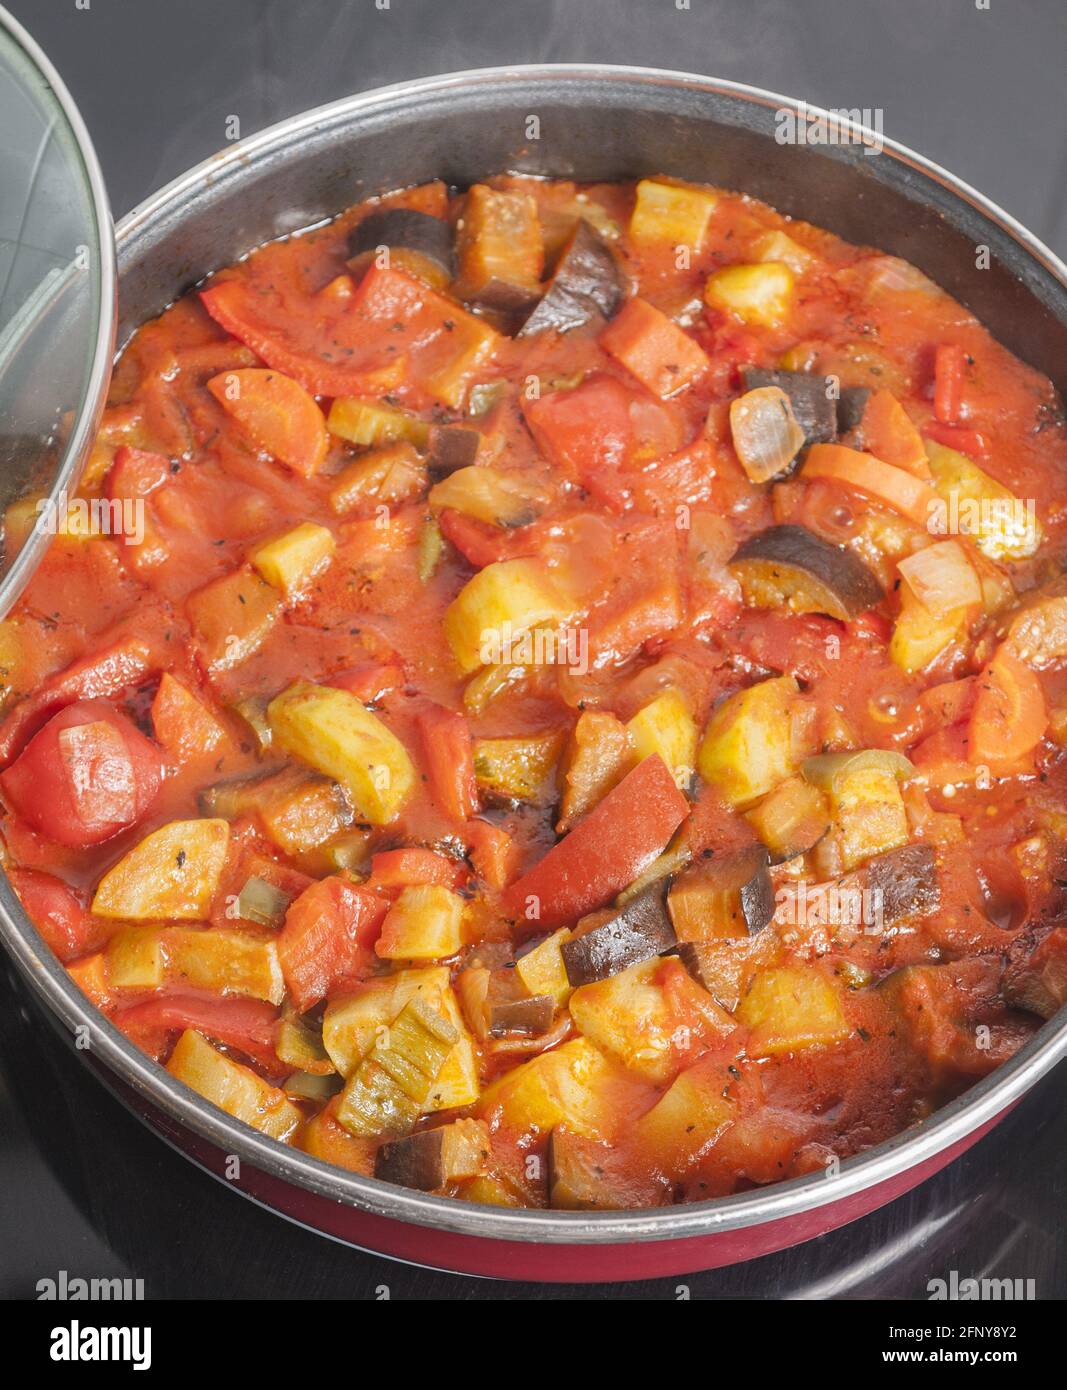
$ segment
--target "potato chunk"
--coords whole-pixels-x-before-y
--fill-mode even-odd
[[[395,960],[428,960],[443,959],[456,954],[463,944],[464,901],[459,895],[444,887],[436,885],[406,886],[386,917],[375,950],[379,957]]]
[[[698,769],[703,779],[717,786],[731,805],[744,809],[795,772],[799,762],[794,747],[792,710],[798,686],[792,676],[782,676],[763,681],[729,697],[713,713],[699,752]]]
[[[256,548],[250,557],[252,563],[266,581],[291,599],[304,590],[329,562],[335,550],[335,541],[331,532],[325,527],[306,522],[286,533]]]
[[[266,711],[276,744],[345,787],[360,817],[380,826],[393,820],[415,786],[415,768],[402,742],[350,692],[299,681],[273,700]]]
[[[236,1062],[218,1051],[198,1031],[186,1030],[179,1039],[165,1067],[171,1074],[222,1110],[272,1138],[288,1143],[303,1120],[302,1112],[288,1100],[282,1090],[272,1086],[251,1069]]]
[[[493,562],[481,570],[468,582],[446,611],[444,621],[445,633],[457,662],[465,674],[482,665],[497,664],[511,659],[503,651],[509,640],[516,640],[535,626],[562,624],[571,616],[572,607],[542,562],[531,558]]]
[[[91,910],[95,915],[130,920],[206,920],[225,863],[229,838],[229,824],[220,818],[171,822],[148,835],[105,874],[96,891]]]
[[[769,1056],[838,1042],[848,1037],[851,1031],[843,1011],[839,994],[825,977],[809,966],[784,966],[759,971],[754,977],[736,1012],[737,1019],[752,1030],[747,1045],[749,1056]]]

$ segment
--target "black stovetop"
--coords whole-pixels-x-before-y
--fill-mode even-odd
[[[692,0],[688,11],[665,0],[589,0],[567,7],[543,0],[395,0],[382,11],[370,0],[137,0],[96,0],[85,10],[66,0],[6,0],[48,51],[79,102],[98,148],[117,214],[224,143],[229,116],[239,115],[244,135],[294,112],[358,89],[434,72],[511,62],[607,61],[698,70],[794,94],[830,107],[883,107],[885,131],[927,153],[996,199],[1062,252],[1067,241],[1067,141],[1060,104],[1067,45],[1067,15],[1057,0],[1022,0],[981,10],[967,0],[932,7],[927,0],[861,5],[849,0]],[[37,1280],[59,1274],[143,1278],[148,1298],[374,1298],[383,1283],[394,1298],[604,1297],[604,1287],[540,1287],[468,1279],[397,1264],[329,1242],[258,1208],[195,1169],[127,1114],[35,1012],[0,960],[0,1297],[32,1297]],[[1067,1296],[1067,1260],[1056,1238],[1067,1189],[1063,1066],[967,1155],[916,1191],[860,1222],[780,1255],[685,1279],[695,1298],[926,1298],[928,1281],[951,1274],[1035,1279],[1039,1299]],[[677,1279],[614,1286],[619,1298],[674,1298]]]

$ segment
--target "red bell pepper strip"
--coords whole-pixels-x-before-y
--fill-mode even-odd
[[[942,423],[938,420],[931,420],[923,428],[923,434],[938,443],[977,460],[986,460],[990,455],[990,447],[985,435],[975,429],[967,427]]]
[[[429,705],[420,711],[416,719],[433,796],[440,807],[451,819],[466,822],[479,808],[473,757],[472,739],[466,718],[461,714],[436,705]]]
[[[53,716],[0,778],[4,793],[22,818],[48,838],[77,849],[100,843],[140,820],[159,793],[166,765],[159,751],[128,718],[104,700],[77,701]]]
[[[371,874],[363,886],[368,891],[390,892],[410,886],[433,885],[455,889],[461,883],[464,873],[462,865],[434,851],[419,846],[379,852],[371,857]]]
[[[935,359],[934,407],[937,420],[945,424],[953,425],[958,423],[963,412],[963,396],[966,355],[962,347],[955,344],[939,344],[936,350]]]
[[[486,821],[476,818],[468,822],[466,833],[469,859],[476,874],[489,888],[504,889],[514,875],[517,857],[517,846],[507,831]]]
[[[375,940],[389,905],[388,900],[336,876],[331,876],[314,883],[290,905],[277,943],[280,962],[286,984],[298,1010],[303,1013],[319,1002],[340,982],[359,978],[371,958],[368,953]]]
[[[268,1003],[250,998],[217,998],[164,994],[116,1012],[111,1020],[122,1032],[131,1037],[159,1031],[177,1031],[192,1028],[227,1046],[239,1049],[275,1078],[293,1070],[280,1062],[275,1052],[274,1037],[278,1013],[276,1008]]]
[[[504,908],[513,918],[543,927],[558,927],[606,905],[656,858],[691,810],[662,759],[654,753],[642,761],[536,864],[511,885],[504,895]]]
[[[166,651],[167,634],[173,632],[177,638],[173,616],[164,606],[156,611],[146,607],[137,615],[135,631],[127,620],[109,636],[103,634],[96,649],[45,680],[34,692],[16,705],[0,724],[0,765],[10,762],[26,741],[54,711],[76,700],[110,698],[131,687],[141,685],[167,665],[170,652]]]
[[[377,703],[386,693],[404,686],[405,678],[402,666],[396,662],[367,662],[334,673],[324,679],[324,684],[347,691],[366,704]]]
[[[113,930],[113,925],[92,917],[67,884],[45,872],[12,866],[7,871],[8,877],[29,918],[55,955],[65,963],[76,959],[98,948]]]

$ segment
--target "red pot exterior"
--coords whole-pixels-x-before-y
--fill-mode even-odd
[[[836,1229],[887,1204],[942,1169],[992,1129],[1013,1106],[950,1147],[891,1178],[821,1206],[770,1222],[680,1239],[606,1244],[571,1244],[510,1241],[472,1236],[394,1220],[334,1201],[242,1163],[239,1178],[227,1177],[228,1158],[218,1148],[170,1120],[110,1075],[106,1083],[157,1132],[203,1168],[257,1202],[306,1227],[359,1248],[410,1263],[467,1275],[550,1283],[603,1283],[677,1276],[727,1266],[785,1249]]]

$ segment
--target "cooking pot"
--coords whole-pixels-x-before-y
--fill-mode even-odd
[[[553,65],[457,73],[370,92],[302,114],[225,149],[137,208],[118,225],[119,342],[205,276],[263,242],[307,227],[372,194],[437,178],[462,186],[502,170],[583,180],[615,180],[662,174],[741,189],[788,213],[912,261],[973,311],[1007,347],[1055,380],[1067,369],[1067,267],[1013,219],[950,174],[886,138],[772,93],[693,75],[633,68]],[[944,1166],[986,1132],[1067,1051],[1067,1016],[1051,1019],[1012,1060],[921,1124],[843,1164],[836,1176],[816,1174],[712,1201],[630,1213],[521,1210],[482,1206],[403,1189],[327,1165],[245,1127],[187,1089],[132,1045],[90,1005],[29,923],[6,880],[0,880],[0,934],[17,966],[54,1021],[83,1040],[77,1053],[127,1104],[170,1143],[247,1196],[332,1237],[409,1261],[474,1274],[558,1281],[634,1279],[677,1274],[753,1258],[826,1232],[881,1206]]]

